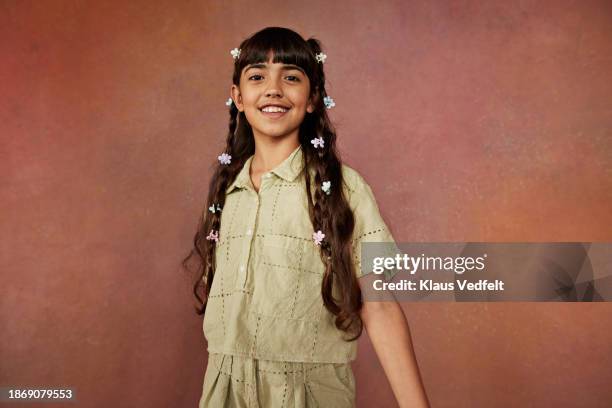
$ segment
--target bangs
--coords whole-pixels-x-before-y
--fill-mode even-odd
[[[278,27],[270,27],[261,31],[244,41],[241,45],[241,52],[236,64],[234,83],[238,84],[239,78],[242,71],[248,65],[259,63],[267,63],[271,55],[273,55],[273,63],[293,64],[302,68],[311,81],[313,81],[314,65],[314,57],[306,42],[297,34],[293,31]]]

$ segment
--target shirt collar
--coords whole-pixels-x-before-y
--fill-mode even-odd
[[[303,168],[303,154],[301,145],[298,146],[286,159],[269,172],[274,174],[289,182],[293,182],[301,172]],[[245,162],[242,168],[234,180],[226,190],[226,195],[236,188],[246,188],[247,186],[252,185],[250,178],[250,166],[254,155],[251,155]]]

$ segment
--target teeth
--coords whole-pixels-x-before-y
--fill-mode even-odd
[[[285,112],[289,109],[273,106],[268,106],[262,109],[262,111],[266,112],[271,112],[269,113],[276,112]]]

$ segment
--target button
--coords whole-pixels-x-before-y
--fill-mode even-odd
[[[240,271],[243,272],[244,272],[245,268],[244,265],[241,265],[240,267]]]
[[[246,233],[248,236],[252,235],[252,230],[250,229],[246,231]]]
[[[268,178],[272,175],[270,173],[266,173],[264,174],[263,175],[264,178]]]

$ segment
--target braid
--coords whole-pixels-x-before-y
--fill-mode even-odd
[[[312,90],[312,95],[315,102],[315,114],[307,116],[300,130],[300,139],[305,152],[305,167],[312,170],[314,178],[311,182],[310,170],[305,172],[307,196],[310,216],[315,231],[323,230],[327,237],[322,243],[320,249],[325,268],[321,288],[323,301],[327,310],[335,316],[335,324],[338,329],[356,334],[349,341],[354,340],[360,336],[363,330],[363,323],[359,313],[362,307],[361,291],[355,273],[352,258],[351,240],[354,227],[354,217],[341,187],[343,182],[341,162],[336,151],[336,135],[322,101],[326,97],[325,80],[322,64],[317,63],[313,81],[315,85]],[[314,56],[321,52],[320,42],[312,38],[307,41]],[[323,137],[324,143],[323,148],[314,148],[310,142],[310,137]],[[332,188],[329,196],[321,190],[322,181],[331,181]],[[314,193],[310,190],[314,185]]]
[[[217,164],[209,185],[207,203],[203,211],[201,220],[194,238],[194,248],[183,262],[185,268],[190,258],[197,254],[200,258],[201,264],[198,270],[199,275],[193,287],[194,294],[201,304],[201,308],[196,308],[197,314],[205,314],[207,299],[211,289],[216,265],[215,261],[216,243],[206,238],[210,231],[219,231],[221,223],[221,213],[217,211],[213,212],[209,211],[209,207],[219,205],[222,210],[225,204],[226,190],[242,167],[245,157],[241,157],[237,141],[242,138],[236,133],[240,126],[239,112],[233,102],[230,108],[229,132],[227,136],[225,152],[238,159],[231,162],[230,166]],[[203,288],[204,299],[200,294]]]

